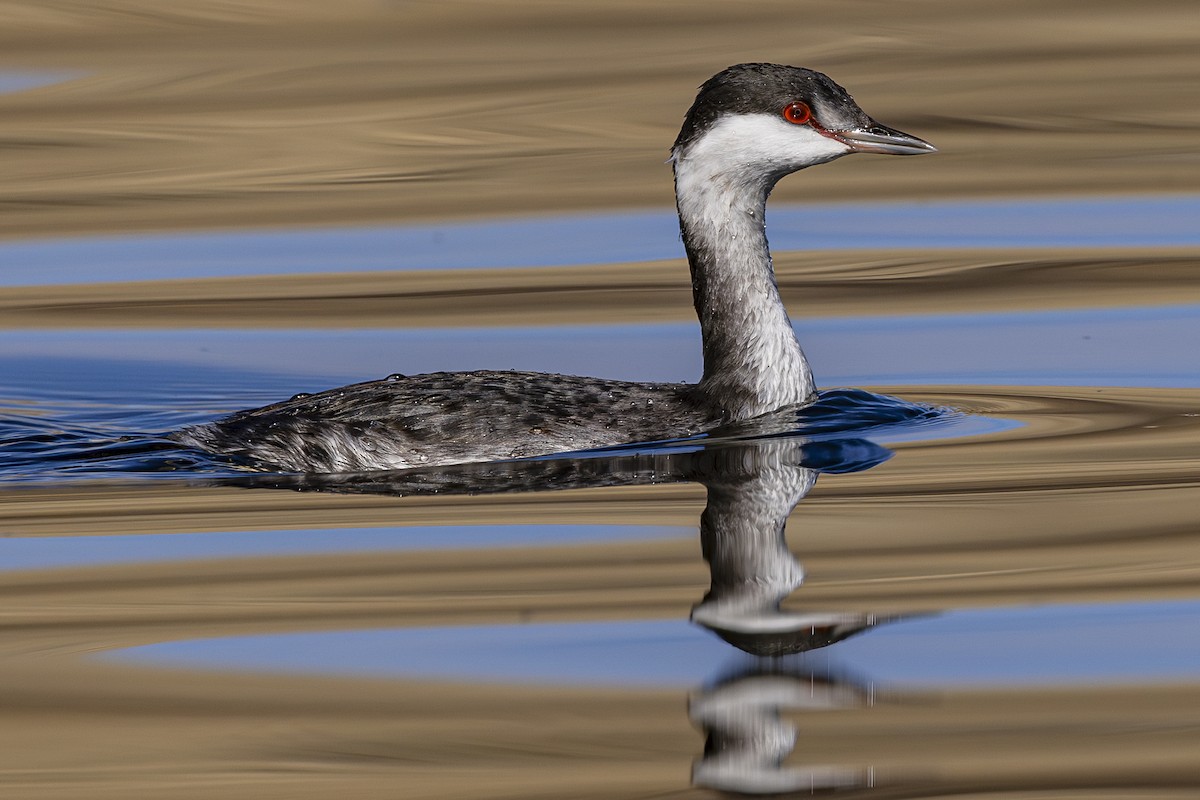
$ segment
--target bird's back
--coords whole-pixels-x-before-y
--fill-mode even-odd
[[[482,371],[399,376],[356,384],[237,413],[218,421],[181,430],[173,437],[185,444],[252,460],[256,466],[310,472],[345,472],[515,458],[689,435],[713,427],[720,415],[695,402],[693,385],[642,383],[529,372]]]

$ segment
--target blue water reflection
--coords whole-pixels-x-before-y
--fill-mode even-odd
[[[613,525],[517,525],[449,526],[402,527],[220,532],[184,534],[92,536],[76,537],[0,538],[0,571],[26,570],[185,560],[308,555],[323,553],[336,553],[556,546],[578,544],[695,538],[693,527]]]
[[[29,90],[59,83],[78,77],[77,73],[57,71],[20,71],[6,70],[0,72],[0,94],[10,94]]]
[[[111,653],[108,658],[141,664],[221,669],[511,683],[693,686],[711,678],[716,666],[731,668],[728,645],[682,621],[623,621],[324,632],[235,637],[154,644]],[[1200,676],[1200,637],[1179,635],[1181,631],[1200,629],[1200,601],[1185,601],[954,611],[939,616],[899,621],[839,643],[836,647],[792,657],[815,671],[856,673],[882,684],[910,687],[972,685],[1004,686],[1197,680]]]
[[[0,244],[0,286],[252,275],[597,264],[679,258],[682,254],[675,214],[665,210],[385,228],[377,227],[61,239]],[[1152,197],[1068,198],[1053,200],[991,200],[771,206],[770,239],[775,250],[903,249],[908,248],[1168,247],[1200,245],[1200,194]]]
[[[558,372],[634,380],[693,381],[702,373],[698,326],[691,323],[489,329],[225,330],[92,331],[24,331],[19,338],[0,339],[0,383],[12,397],[66,396],[91,397],[112,392],[145,399],[192,397],[216,413],[302,391],[313,391],[401,371],[407,373],[494,368]],[[1200,305],[881,317],[804,319],[795,326],[821,386],[912,384],[1189,387],[1200,386]]]

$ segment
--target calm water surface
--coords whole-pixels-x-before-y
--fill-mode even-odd
[[[775,3],[451,2],[15,2],[3,3],[0,134],[0,798],[24,800],[444,800],[669,800],[740,795],[892,800],[1194,800],[1200,792],[1200,182],[1196,7],[1187,0],[1008,3]],[[695,380],[701,365],[665,157],[697,84],[725,64],[765,59],[826,70],[880,120],[938,145],[927,159],[848,158],[783,181],[767,213],[782,291],[824,394],[813,407],[708,436],[504,463],[334,477],[275,474],[176,446],[162,434],[230,411],[396,372],[508,367],[651,380]]]
[[[161,433],[240,408],[390,372],[499,367],[663,380],[693,380],[700,370],[696,325],[653,322],[508,329],[20,330],[0,340],[0,589],[6,597],[8,679],[35,698],[46,675],[57,674],[114,721],[150,714],[167,730],[222,739],[239,759],[267,747],[291,764],[302,750],[334,771],[375,758],[399,781],[471,770],[509,776],[518,795],[546,759],[587,785],[597,767],[630,776],[615,795],[843,790],[888,797],[1007,796],[1171,796],[1200,789],[1194,758],[1200,687],[1200,307],[1184,304],[957,314],[800,319],[795,323],[823,386],[886,388],[838,390],[772,429],[506,464],[327,478],[248,473],[242,465],[173,447]],[[449,227],[412,233],[290,233],[0,245],[8,285],[328,270],[328,257],[311,249],[353,241],[376,261],[351,260],[353,268],[395,268],[395,236],[425,242],[412,267],[452,267],[490,227]],[[1194,245],[1194,199],[991,204],[975,207],[976,219],[1006,215],[1007,239],[970,226],[970,207],[840,208],[837,214],[878,221],[874,244],[899,247],[893,226],[912,215],[960,221],[945,247]],[[513,224],[514,241],[535,230],[541,251],[497,250],[496,264],[565,263],[583,235],[623,244],[598,260],[665,258],[677,245],[658,217],[629,216]],[[558,746],[534,742],[530,730],[562,732]],[[202,726],[177,709],[214,708]],[[497,763],[488,747],[512,751]]]

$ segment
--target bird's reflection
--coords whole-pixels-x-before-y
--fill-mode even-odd
[[[826,646],[878,624],[874,615],[859,613],[807,613],[782,610],[781,603],[801,585],[805,573],[785,541],[785,524],[798,503],[807,495],[822,472],[848,472],[872,468],[892,455],[885,448],[859,437],[807,439],[790,430],[765,425],[717,439],[666,444],[572,457],[452,466],[426,470],[333,475],[259,475],[235,480],[242,485],[313,490],[404,495],[514,492],[692,481],[707,487],[707,503],[699,522],[702,551],[710,569],[711,588],[692,609],[691,620],[756,658],[754,667],[693,694],[689,703],[689,718],[707,735],[704,755],[693,765],[693,784],[720,790],[758,794],[863,786],[869,779],[866,770],[827,766],[783,766],[796,744],[796,727],[780,713],[863,705],[868,693],[853,683],[813,674],[777,658]]]
[[[873,615],[854,613],[802,613],[781,611],[780,605],[803,581],[803,569],[787,545],[784,529],[789,516],[814,485],[820,473],[860,471],[889,459],[891,451],[862,438],[835,438],[812,442],[766,420],[718,439],[656,444],[641,450],[627,448],[581,456],[456,465],[422,470],[329,474],[256,475],[221,481],[246,486],[405,496],[433,494],[481,494],[687,482],[698,482],[707,488],[707,505],[700,518],[701,551],[710,568],[711,588],[693,608],[691,619],[741,650],[759,656],[779,656],[829,645],[878,623]]]
[[[740,672],[690,695],[688,706],[689,720],[706,734],[704,754],[693,763],[692,783],[706,788],[749,794],[779,794],[870,786],[873,777],[870,769],[839,766],[784,763],[797,747],[799,728],[785,713],[821,712],[872,705],[872,692],[849,679],[816,673],[797,665],[763,658]]]
[[[696,478],[707,488],[707,504],[700,520],[701,549],[710,568],[711,586],[704,599],[693,607],[691,619],[745,652],[759,657],[750,666],[689,697],[688,717],[706,736],[704,755],[693,764],[692,781],[695,786],[748,794],[777,794],[863,787],[873,782],[870,770],[832,765],[784,763],[797,747],[798,727],[783,715],[860,706],[870,702],[870,692],[846,678],[816,674],[801,664],[778,658],[830,645],[879,623],[873,615],[854,613],[799,613],[780,610],[782,601],[800,587],[805,573],[784,538],[786,522],[796,506],[812,489],[822,468],[841,471],[875,465],[885,453],[871,457],[871,445],[854,439],[823,447],[787,438],[712,450],[696,458]]]
[[[848,440],[819,446],[791,439],[778,438],[709,451],[697,456],[695,478],[707,487],[707,504],[700,520],[701,550],[710,567],[711,587],[701,602],[694,606],[690,618],[741,650],[760,656],[779,656],[829,645],[874,625],[877,621],[870,615],[854,613],[799,613],[782,611],[780,605],[803,581],[804,570],[787,545],[784,529],[789,516],[814,485],[821,468],[873,467],[887,452],[862,440]]]

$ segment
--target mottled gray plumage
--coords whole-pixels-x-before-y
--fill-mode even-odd
[[[811,374],[778,293],[765,234],[765,202],[781,176],[858,151],[903,154],[930,152],[933,148],[920,140],[874,123],[830,78],[811,70],[770,64],[743,64],[726,69],[702,85],[672,151],[678,209],[703,341],[704,373],[698,384],[653,384],[536,373],[500,372],[436,373],[361,383],[247,411],[171,434],[177,441],[209,451],[248,458],[257,466],[312,473],[359,471],[504,459],[685,436],[810,401],[816,396]],[[786,120],[782,110],[795,102],[812,107],[811,124]]]
[[[237,413],[211,424],[185,429],[174,436],[186,444],[304,472],[347,472],[515,458],[599,447],[627,441],[628,431],[636,430],[642,440],[691,435],[720,422],[720,412],[694,397],[694,387],[686,384],[653,384],[529,372],[479,371],[463,373],[440,372],[360,383]]]

